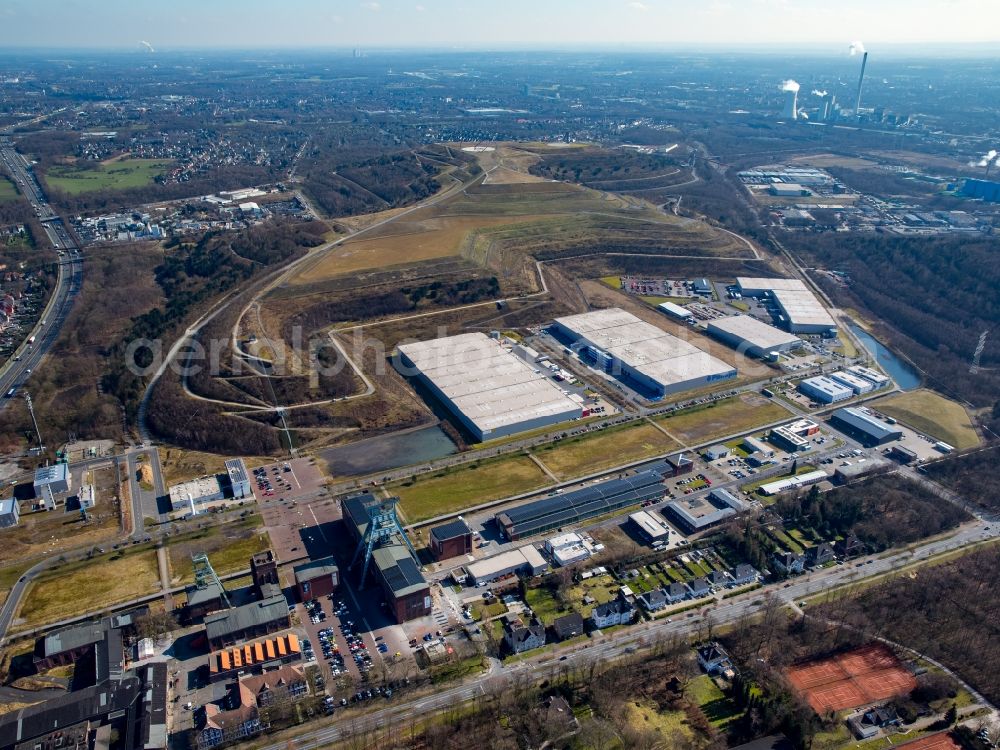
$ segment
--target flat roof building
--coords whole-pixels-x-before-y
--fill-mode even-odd
[[[468,578],[474,585],[485,584],[513,575],[523,575],[532,576],[541,574],[548,568],[548,564],[535,547],[530,544],[525,546],[471,563],[464,568]]]
[[[431,529],[429,537],[430,541],[429,547],[436,560],[441,560],[471,553],[472,549],[472,531],[461,516],[454,520]]]
[[[55,495],[68,492],[71,488],[72,480],[67,464],[62,463],[41,467],[35,470],[33,486],[35,497],[41,499],[48,510],[55,509]]]
[[[846,371],[839,371],[831,374],[830,379],[846,387],[850,388],[855,395],[861,395],[869,392],[874,389],[874,384],[870,381]]]
[[[399,346],[398,364],[405,374],[415,374],[478,441],[506,436],[523,431],[556,424],[581,417],[583,409],[546,376],[494,340],[482,333],[469,333]]]
[[[554,329],[562,337],[584,346],[584,353],[605,364],[606,369],[625,381],[636,385],[656,398],[734,378],[738,375],[735,368],[703,351],[693,344],[670,334],[617,307],[558,318],[554,322]]]
[[[238,499],[244,499],[252,496],[252,489],[248,473],[244,462],[242,458],[229,459],[225,461],[225,470],[228,477],[233,498]]]
[[[801,380],[798,386],[800,392],[820,403],[829,404],[849,399],[854,396],[854,391],[849,387],[828,377],[822,375]]]
[[[770,352],[780,352],[789,351],[801,346],[803,342],[797,337],[748,315],[736,315],[708,321],[707,332],[740,351],[752,356],[763,358],[768,356]]]
[[[873,369],[859,365],[848,367],[846,371],[851,374],[864,379],[872,383],[875,389],[883,387],[889,384],[890,380],[888,377]]]
[[[656,515],[650,512],[642,510],[629,515],[629,519],[644,539],[651,543],[668,539],[669,534],[669,530],[663,521]]]
[[[761,485],[759,489],[760,493],[764,495],[773,495],[786,490],[799,488],[820,482],[826,479],[827,475],[822,470],[816,470],[791,477],[785,478]]]
[[[868,410],[864,408],[847,408],[838,409],[831,414],[830,421],[832,425],[849,436],[869,447],[881,445],[901,438],[903,434],[902,430],[896,425],[891,425],[875,416]]]
[[[687,530],[691,532],[698,532],[735,515],[745,509],[745,504],[726,490],[714,490],[706,496],[677,499],[667,504],[666,508],[667,514]]]
[[[652,470],[647,470],[628,477],[608,480],[570,492],[548,497],[500,512],[495,517],[497,525],[509,540],[515,540],[539,534],[632,505],[637,505],[648,500],[660,499],[665,494],[662,473]]]
[[[213,475],[199,478],[171,486],[168,491],[172,510],[179,511],[193,508],[196,513],[204,505],[224,498],[224,492],[218,477]]]
[[[743,438],[742,445],[743,449],[749,454],[760,454],[764,456],[773,456],[775,450],[761,440],[752,436],[747,436]]]
[[[560,566],[566,566],[589,558],[593,553],[593,546],[578,534],[571,532],[547,540],[544,547],[556,564]]]
[[[658,309],[673,318],[686,322],[690,322],[694,320],[694,314],[689,310],[672,302],[667,301],[658,305]]]
[[[775,301],[781,313],[781,318],[791,333],[827,333],[836,329],[836,323],[805,283],[797,279],[775,279],[751,277],[738,277],[737,284],[743,296],[757,297],[770,295]]]
[[[6,528],[18,525],[20,514],[19,502],[16,498],[0,499],[0,528]]]

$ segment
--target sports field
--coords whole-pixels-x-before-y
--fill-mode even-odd
[[[943,441],[961,450],[978,446],[980,441],[968,414],[960,404],[927,389],[920,389],[914,391],[893,395],[877,402],[876,406],[879,410],[916,429]]]
[[[390,490],[400,498],[400,507],[408,524],[416,523],[442,514],[456,512],[478,504],[540,488],[552,482],[529,457],[517,456],[444,471],[429,477],[418,477],[410,483],[401,483],[390,486]]]
[[[697,406],[679,413],[658,418],[658,422],[671,434],[689,444],[698,444],[732,434],[749,431],[756,427],[786,418],[791,419],[793,415],[780,405],[756,393],[745,393],[713,403]]]
[[[73,166],[52,166],[45,175],[45,182],[51,187],[75,195],[103,190],[121,190],[149,185],[173,163],[167,160],[143,159],[124,159],[104,162],[94,168],[84,168]]]
[[[907,750],[961,750],[961,745],[956,742],[948,732],[942,732],[933,734],[911,742],[901,744],[896,747]]]
[[[680,446],[652,425],[643,422],[623,428],[604,430],[577,438],[562,441],[534,450],[534,454],[555,474],[562,479],[569,479],[645,458],[665,453]]]
[[[908,693],[916,687],[916,681],[913,675],[905,669],[888,647],[880,643],[873,643],[830,658],[815,661],[789,668],[786,673],[790,683],[805,696],[810,705],[818,714],[852,708]]]

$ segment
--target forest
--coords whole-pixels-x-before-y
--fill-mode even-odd
[[[970,501],[985,509],[993,511],[1000,509],[1000,478],[996,473],[997,462],[1000,458],[1000,446],[995,445],[982,450],[963,455],[949,457],[927,465],[922,469],[928,476],[955,492],[965,500]]]
[[[782,243],[812,263],[847,274],[847,289],[826,280],[821,282],[839,306],[850,307],[859,304],[877,320],[886,321],[875,330],[926,372],[932,386],[977,406],[993,406],[1000,389],[1000,339],[990,333],[1000,322],[1000,301],[995,292],[1000,286],[1000,265],[996,264],[997,240],[985,237],[902,237],[877,234],[783,235]],[[984,333],[982,353],[976,354]]]

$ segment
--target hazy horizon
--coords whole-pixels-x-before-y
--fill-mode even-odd
[[[869,47],[883,45],[886,52],[901,52],[905,48],[939,54],[947,47],[1000,53],[1000,4],[992,0],[880,0],[877,4],[861,0],[709,0],[703,4],[670,0],[582,0],[539,3],[526,0],[508,0],[500,10],[460,0],[373,0],[328,3],[321,0],[291,0],[280,5],[262,0],[218,0],[212,3],[178,0],[168,3],[115,0],[87,3],[80,0],[7,0],[0,12],[8,36],[0,50],[138,50],[144,46],[156,50],[328,50],[356,48],[441,50],[512,49],[616,49],[673,51],[728,48],[756,51],[798,49],[845,53],[852,39],[863,39]]]

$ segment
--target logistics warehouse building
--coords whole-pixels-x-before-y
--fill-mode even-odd
[[[609,480],[568,493],[549,497],[498,513],[495,517],[497,525],[507,538],[512,541],[549,531],[628,506],[662,498],[664,493],[663,478],[659,471],[647,470],[628,477]]]
[[[800,347],[803,342],[797,337],[747,315],[736,315],[708,321],[707,326],[708,333],[737,349],[755,357],[765,357],[771,352],[784,352]]]
[[[840,408],[832,413],[830,421],[835,427],[868,447],[878,446],[901,438],[903,434],[902,430],[897,426],[892,425],[876,417],[864,408]]]
[[[801,280],[793,279],[738,277],[737,284],[742,295],[748,297],[771,296],[779,308],[782,320],[791,333],[822,334],[836,330],[836,323],[815,296]]]
[[[478,441],[511,435],[519,432],[556,424],[581,417],[584,410],[547,377],[482,332],[459,335],[398,346],[399,362],[407,375],[415,374]]]
[[[659,397],[737,377],[736,369],[686,341],[676,337],[618,308],[611,308],[554,319],[554,329],[559,336],[582,345],[584,354],[615,375],[631,382]]]

